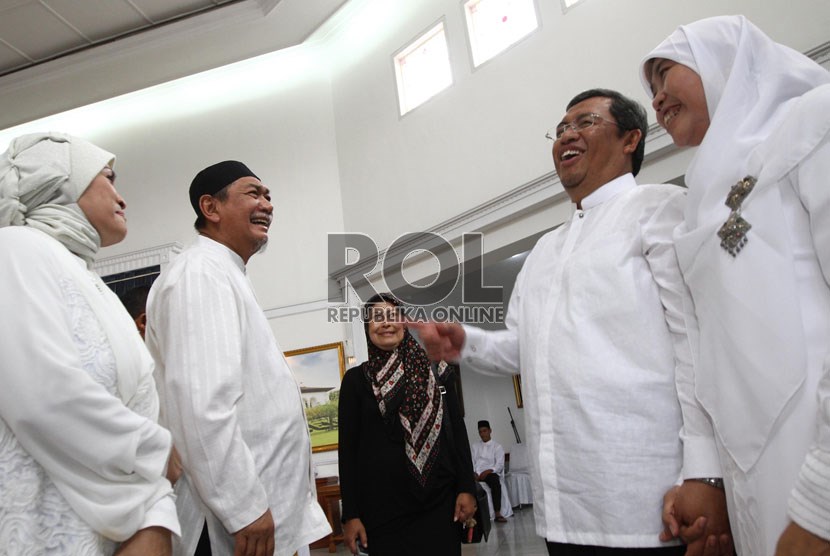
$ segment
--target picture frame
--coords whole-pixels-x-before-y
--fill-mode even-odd
[[[284,355],[300,387],[313,452],[338,450],[338,425],[337,418],[340,387],[345,370],[344,342],[337,342],[288,351]]]
[[[521,375],[513,375],[512,379],[513,383],[515,397],[516,399],[516,404],[517,408],[523,408],[523,397],[522,388]]]

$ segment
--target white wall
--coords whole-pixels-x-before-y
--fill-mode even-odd
[[[570,97],[587,88],[606,87],[622,91],[650,106],[637,77],[638,60],[680,24],[713,15],[743,13],[776,39],[804,52],[830,39],[830,3],[806,0],[785,3],[750,0],[702,0],[694,2],[587,0],[563,15],[559,2],[538,1],[541,29],[492,61],[474,70],[468,56],[461,3],[457,0],[422,0],[416,4],[407,0],[362,1],[361,5],[381,12],[382,28],[366,37],[362,45],[351,45],[352,37],[335,37],[332,58],[332,85],[345,230],[369,233],[382,248],[389,245],[400,233],[427,229],[553,171],[549,143],[544,137],[545,131],[559,120]],[[445,23],[455,84],[403,118],[398,115],[391,55],[442,17]],[[501,443],[513,443],[505,408],[512,401],[510,380],[479,377],[463,382],[470,441],[477,441],[476,420],[489,415]],[[561,204],[520,215],[496,229],[486,229],[485,248],[490,250],[561,223],[570,210]],[[693,152],[677,151],[654,161],[641,172],[641,181],[664,181],[682,175]],[[514,411],[523,437],[523,410]]]
[[[192,177],[202,167],[225,158],[241,158],[271,187],[276,206],[269,250],[251,260],[248,270],[262,306],[276,316],[270,322],[282,349],[294,349],[352,338],[346,326],[326,322],[326,312],[318,307],[327,294],[326,233],[346,230],[369,233],[382,248],[402,233],[427,229],[552,172],[545,131],[559,120],[570,97],[584,89],[597,86],[615,88],[647,102],[636,75],[639,59],[679,24],[715,14],[743,13],[776,39],[802,51],[830,40],[830,1],[698,0],[694,2],[655,0],[586,0],[563,15],[559,1],[537,0],[542,27],[534,34],[476,70],[470,66],[460,0],[354,0],[303,46],[152,88],[105,103],[103,112],[78,111],[48,120],[48,126],[83,135],[118,154],[119,188],[127,200],[131,231],[126,241],[101,253],[106,257],[175,241],[190,242],[194,217],[185,193]],[[391,55],[442,17],[446,23],[455,85],[401,119],[398,114]],[[513,441],[504,407],[515,403],[508,379],[476,379],[463,382],[470,440],[476,440],[475,420],[489,416],[498,439],[507,446]],[[492,250],[561,223],[569,208],[561,203],[518,214],[488,230],[484,248]],[[643,181],[660,181],[682,175],[690,152],[678,152],[654,162],[642,172]],[[30,128],[22,126],[0,133],[0,142]],[[315,460],[331,460],[335,453],[315,454]],[[280,311],[289,306],[301,306],[298,311]],[[516,415],[523,436],[521,415]]]
[[[461,4],[458,0],[420,0],[416,13],[408,0],[385,0],[384,33],[378,33],[372,49],[338,48],[332,78],[346,230],[365,231],[387,246],[401,230],[425,229],[552,170],[548,144],[543,133],[559,119],[568,100],[579,91],[596,86],[615,88],[646,102],[636,74],[639,59],[679,24],[715,14],[745,13],[773,37],[803,51],[829,39],[830,3],[806,0],[785,3],[750,0],[702,0],[694,2],[587,0],[563,15],[559,2],[538,1],[542,25],[538,32],[495,59],[473,71],[468,57]],[[401,119],[398,117],[390,55],[442,16],[446,24],[456,84]],[[365,209],[377,200],[395,198],[389,209],[367,218]]]

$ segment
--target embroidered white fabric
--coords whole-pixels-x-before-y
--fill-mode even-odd
[[[56,554],[101,555],[114,553],[116,543],[99,535],[76,514],[43,469],[22,447],[5,422],[0,421],[0,491],[5,495],[0,509],[0,546],[3,554],[14,555]],[[59,281],[66,305],[74,341],[80,355],[83,368],[97,382],[113,395],[117,397],[115,359],[106,337],[91,309],[73,281],[63,276]],[[152,394],[147,387],[153,383],[146,383],[134,399],[136,403],[131,409],[144,416],[149,416],[147,412],[152,406]]]

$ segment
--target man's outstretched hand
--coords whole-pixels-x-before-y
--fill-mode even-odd
[[[415,331],[424,347],[429,358],[434,361],[445,361],[453,363],[459,360],[466,336],[464,329],[459,323],[411,322],[407,322],[407,327]]]

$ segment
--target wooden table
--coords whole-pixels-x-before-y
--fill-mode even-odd
[[[322,508],[332,529],[333,533],[311,544],[311,548],[322,548],[327,546],[329,553],[336,553],[336,544],[343,541],[343,534],[341,520],[340,501],[341,497],[338,477],[324,477],[316,479],[317,496],[318,502]]]

